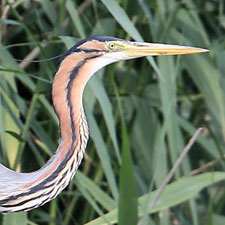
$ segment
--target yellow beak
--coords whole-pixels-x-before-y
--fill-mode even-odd
[[[148,56],[167,55],[171,55],[190,54],[194,54],[199,53],[208,52],[208,50],[200,48],[190,47],[186,46],[172,45],[164,44],[137,42],[130,42],[125,44],[123,51],[128,57],[135,57]]]

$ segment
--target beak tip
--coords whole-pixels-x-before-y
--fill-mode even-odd
[[[202,53],[207,52],[209,52],[209,50],[207,49],[200,48],[200,49]]]

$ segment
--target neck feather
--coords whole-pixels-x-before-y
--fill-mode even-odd
[[[89,53],[87,58],[86,52],[79,52],[67,56],[62,62],[55,76],[53,85],[52,94],[54,106],[60,122],[60,131],[61,137],[59,145],[55,155],[48,161],[44,167],[32,173],[18,173],[8,169],[0,164],[0,212],[4,213],[22,211],[22,210],[27,211],[42,205],[54,198],[66,187],[74,175],[83,157],[88,138],[88,128],[83,109],[82,100],[83,91],[88,80],[98,68],[96,68],[96,61],[101,54],[95,52]]]

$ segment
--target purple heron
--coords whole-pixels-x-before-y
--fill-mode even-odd
[[[56,113],[59,119],[61,136],[59,145],[56,152],[42,168],[34,172],[28,173],[21,173],[11,170],[0,164],[0,212],[5,213],[23,211],[27,211],[42,205],[56,197],[69,183],[73,177],[83,157],[88,139],[88,127],[83,108],[82,97],[85,86],[92,75],[97,71],[103,67],[114,62],[136,58],[144,56],[169,55],[190,54],[206,52],[207,50],[198,48],[174,45],[139,42],[133,42],[106,36],[93,36],[85,39],[76,44],[63,55],[62,60],[55,75],[52,90],[52,98]]]

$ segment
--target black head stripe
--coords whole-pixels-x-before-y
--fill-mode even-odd
[[[64,54],[63,55],[61,59],[62,60],[67,56],[71,54],[71,53],[83,51],[86,52],[98,52],[101,51],[96,49],[90,50],[81,48],[77,48],[86,42],[94,40],[101,42],[112,41],[123,41],[123,40],[118,38],[107,36],[91,36],[77,43],[72,47]]]

